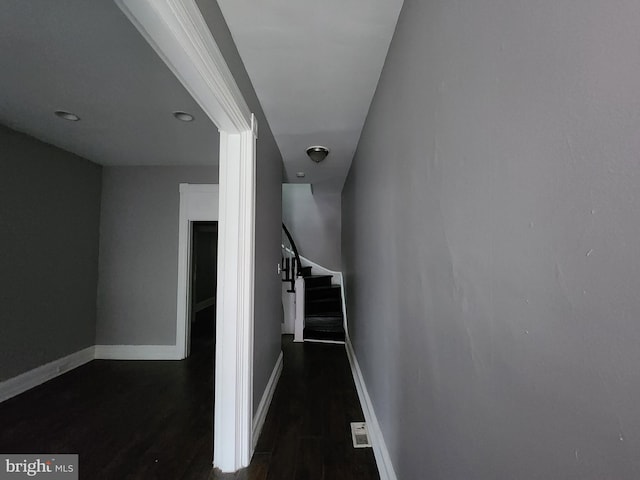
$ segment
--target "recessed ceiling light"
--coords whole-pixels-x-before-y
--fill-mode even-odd
[[[177,111],[176,112],[172,112],[175,118],[184,122],[190,122],[194,120],[194,117],[190,114],[185,112]]]
[[[79,121],[80,117],[70,112],[64,111],[55,111],[54,114],[60,118],[70,121]]]
[[[296,177],[300,178],[304,178],[305,177],[305,173],[303,172],[297,172],[296,175]]]

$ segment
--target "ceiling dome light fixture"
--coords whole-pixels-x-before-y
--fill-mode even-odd
[[[297,172],[296,175],[297,178],[303,178],[305,177],[305,173],[300,171],[301,172]]]
[[[185,112],[179,111],[175,111],[177,112],[173,112],[173,116],[177,119],[184,122],[190,122],[194,120],[194,116],[190,114]]]
[[[325,159],[329,153],[329,149],[323,146],[311,146],[307,148],[306,152],[310,159],[316,163],[319,163]]]
[[[57,117],[70,121],[79,121],[80,117],[77,115],[70,112],[60,110],[54,112]]]

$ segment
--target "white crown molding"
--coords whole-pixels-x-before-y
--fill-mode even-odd
[[[261,432],[278,383],[283,369],[283,353],[280,352],[272,373],[266,386],[264,392],[253,419],[253,439],[252,443],[253,449],[255,449]]]
[[[220,130],[236,133],[252,129],[251,113],[197,5],[195,0],[115,0],[120,8],[172,71]]]
[[[64,357],[40,366],[14,377],[0,383],[0,402],[1,402],[18,395],[28,390],[44,383],[65,373],[89,362],[94,359],[94,347],[92,346]]]
[[[356,388],[362,407],[366,423],[378,469],[381,480],[398,480],[382,433],[380,429],[379,423],[361,371],[352,344],[347,336],[345,343],[346,351],[351,367]]]

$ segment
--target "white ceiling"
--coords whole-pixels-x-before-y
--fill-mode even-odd
[[[221,8],[283,156],[288,182],[313,183],[314,189],[341,192],[381,71],[403,0],[218,0]],[[325,161],[316,165],[304,154],[308,146],[319,144],[327,147],[332,151]],[[306,172],[305,179],[295,179],[298,171]]]
[[[218,133],[213,124],[112,0],[1,0],[0,19],[0,122],[103,165],[211,165],[217,163]],[[218,0],[283,155],[288,182],[313,183],[314,189],[340,192],[352,158],[382,67],[403,0]],[[307,146],[323,144],[332,150],[328,158],[317,166],[304,154]],[[80,122],[67,122],[53,115],[54,110],[72,111],[82,117]],[[190,123],[178,122],[171,114],[177,110],[192,112],[196,120]],[[296,179],[297,171],[306,172],[306,179]]]
[[[217,129],[112,0],[2,0],[0,11],[0,123],[75,153],[102,165],[217,165],[218,151],[218,136]],[[70,110],[81,117],[80,122],[67,122],[53,115],[54,110]],[[178,110],[187,111],[195,116],[195,122],[185,123],[173,119],[172,112]]]

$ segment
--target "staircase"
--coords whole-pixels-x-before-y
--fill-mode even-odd
[[[305,314],[304,341],[320,341],[345,342],[345,333],[342,307],[341,286],[332,284],[333,275],[313,275],[312,267],[302,267],[300,272],[305,280]]]
[[[283,294],[283,307],[287,304],[283,329],[286,333],[294,333],[294,341],[311,341],[341,343],[345,342],[345,328],[342,293],[342,286],[333,283],[334,273],[338,276],[337,281],[342,284],[342,274],[316,266],[320,273],[315,275],[311,266],[302,266],[302,262],[294,241],[285,225],[283,223],[282,258],[280,269],[283,275],[282,281],[289,284]],[[293,319],[295,328],[289,326],[288,319]],[[295,308],[295,314],[291,315],[291,310]],[[302,287],[304,282],[304,292]]]

